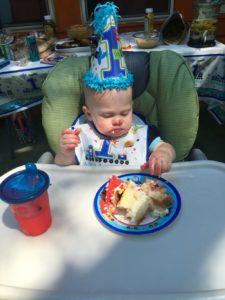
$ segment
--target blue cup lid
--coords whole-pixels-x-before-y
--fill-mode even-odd
[[[36,198],[48,189],[49,185],[49,176],[43,171],[38,169],[34,163],[27,163],[25,166],[25,170],[16,172],[8,177],[1,183],[0,188],[0,196],[2,200],[10,204],[18,204],[30,201]]]

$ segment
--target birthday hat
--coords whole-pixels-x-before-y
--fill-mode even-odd
[[[118,14],[117,16],[118,7],[111,2],[107,2],[106,4],[98,4],[94,11],[94,19],[91,24],[94,28],[95,34],[99,36],[99,40],[97,48],[95,54],[91,59],[91,68],[85,74],[83,79],[85,84],[91,88],[97,91],[102,91],[106,89],[126,89],[133,85],[133,75],[127,69],[121,44],[117,30],[118,24]]]

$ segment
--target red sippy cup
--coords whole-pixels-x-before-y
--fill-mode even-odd
[[[1,183],[0,190],[0,195],[1,199],[9,204],[10,209],[14,216],[21,230],[27,235],[35,236],[43,233],[50,227],[51,223],[51,214],[49,202],[48,192],[47,190],[49,186],[49,177],[43,170],[38,170],[35,164],[31,163],[27,163],[25,166],[25,170],[17,172],[13,174],[8,177]]]

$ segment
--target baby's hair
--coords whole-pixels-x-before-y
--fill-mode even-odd
[[[91,104],[91,101],[95,100],[96,102],[96,100],[101,101],[101,98],[105,96],[104,95],[108,94],[113,93],[113,90],[106,89],[106,90],[101,91],[97,91],[92,89],[86,85],[83,85],[84,94],[85,98],[85,105],[87,105],[87,106]]]
[[[94,95],[95,95],[96,91],[92,89],[85,85],[83,85],[84,94],[85,98],[85,104],[91,103],[90,102],[90,100],[93,99]]]

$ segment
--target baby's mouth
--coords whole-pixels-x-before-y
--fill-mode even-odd
[[[110,131],[112,132],[110,132],[112,136],[120,136],[126,133],[127,131],[121,128],[117,128],[112,130]]]
[[[115,129],[113,129],[112,132],[113,133],[124,131],[123,129],[119,128]]]

